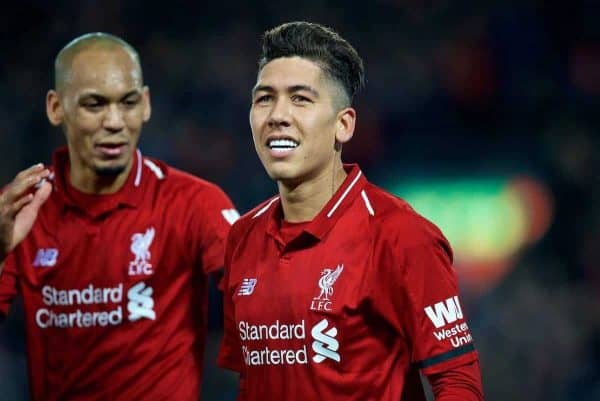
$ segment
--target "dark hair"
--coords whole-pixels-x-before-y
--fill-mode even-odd
[[[346,98],[343,102],[345,107],[350,106],[356,93],[364,86],[364,69],[362,60],[354,48],[338,34],[331,29],[315,23],[303,22],[290,22],[285,23],[265,32],[263,37],[262,50],[259,60],[259,71],[272,60],[283,57],[292,57],[296,56],[305,58],[319,64],[325,74],[342,87]]]

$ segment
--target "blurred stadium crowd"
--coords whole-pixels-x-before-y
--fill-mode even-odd
[[[82,32],[103,31],[120,35],[140,51],[146,81],[152,92],[153,115],[142,136],[141,148],[146,153],[222,185],[242,213],[276,191],[254,153],[248,122],[250,90],[254,83],[260,33],[283,21],[305,19],[331,26],[349,39],[365,60],[368,88],[357,98],[358,128],[352,143],[344,151],[344,160],[359,163],[369,178],[384,187],[392,177],[529,176],[544,185],[551,197],[553,213],[549,228],[541,238],[510,256],[510,271],[483,291],[466,292],[467,313],[481,358],[486,400],[600,400],[600,23],[600,3],[591,0],[553,1],[380,0],[372,1],[299,1],[292,3],[269,1],[198,2],[94,1],[29,1],[5,7],[0,15],[0,182],[7,183],[19,170],[37,161],[49,162],[51,149],[63,143],[62,133],[48,125],[44,109],[45,92],[52,84],[52,60],[63,45]],[[18,306],[8,322],[0,327],[0,401],[25,400],[27,395],[22,324]],[[206,401],[234,400],[233,377],[215,368],[213,359],[219,333],[220,317],[214,312],[204,391]],[[218,311],[218,295],[214,291],[213,308]]]

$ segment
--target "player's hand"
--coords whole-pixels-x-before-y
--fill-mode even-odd
[[[19,173],[0,195],[0,262],[4,261],[7,256],[29,233],[37,217],[40,207],[48,198],[52,190],[52,186],[48,181],[51,172],[41,164],[37,164]]]

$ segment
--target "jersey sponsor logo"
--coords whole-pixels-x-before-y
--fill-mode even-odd
[[[313,299],[311,303],[310,310],[317,311],[332,311],[332,304],[331,297],[334,291],[333,286],[341,274],[344,268],[343,263],[335,269],[326,268],[321,272],[321,276],[318,283],[320,290],[319,294],[315,297]]]
[[[257,283],[257,279],[255,278],[244,278],[239,288],[238,292],[238,296],[248,296],[252,294]]]
[[[80,289],[61,289],[48,285],[44,286],[41,291],[41,300],[44,305],[35,312],[35,322],[41,329],[52,328],[88,328],[98,326],[114,326],[121,325],[124,321],[123,303],[124,293],[124,284],[120,283],[114,287],[97,287],[92,284]],[[154,309],[153,289],[142,281],[132,286],[127,292],[127,308],[129,321],[134,322],[144,318],[152,320],[156,320],[156,313]]]
[[[306,338],[305,321],[303,320],[299,323],[284,323],[277,320],[272,324],[252,324],[246,321],[240,321],[238,325],[240,339],[242,342],[242,353],[245,364],[249,366],[307,364],[308,360],[307,345],[303,345],[289,348],[279,348],[276,346],[267,346],[257,349],[252,347],[251,343],[255,341],[268,342],[272,340],[279,344],[284,344],[296,340],[303,340]]]
[[[43,329],[54,327],[59,328],[86,328],[98,326],[118,325],[122,323],[122,309],[120,306],[115,309],[108,311],[85,312],[80,309],[70,313],[61,313],[48,308],[41,308],[37,310],[35,317],[37,326]]]
[[[472,335],[470,333],[467,323],[464,322],[447,329],[443,329],[438,331],[434,331],[433,336],[439,341],[445,341],[450,340],[451,345],[456,348],[469,343],[473,341]]]
[[[245,364],[249,366],[272,365],[283,365],[306,364],[308,363],[307,352],[306,344],[298,349],[276,349],[267,346],[261,349],[250,349],[247,345],[242,345],[242,354]]]
[[[439,302],[431,306],[424,307],[424,310],[428,317],[437,329],[448,324],[454,323],[456,320],[464,318],[458,296],[454,296],[446,299],[445,301]]]
[[[339,347],[339,342],[336,340],[337,330],[334,326],[328,329],[329,323],[327,319],[323,319],[312,328],[311,333],[312,337],[316,340],[312,343],[312,348],[315,353],[312,359],[317,363],[321,363],[327,359],[331,359],[337,362],[341,361],[340,354],[337,352]]]
[[[425,307],[424,310],[430,320],[438,330],[433,332],[433,335],[439,343],[449,341],[452,346],[456,348],[472,342],[473,339],[466,321],[453,324],[464,317],[458,296],[454,296],[430,306]],[[455,325],[451,327],[444,327],[451,324]]]
[[[40,248],[37,252],[33,264],[34,267],[52,267],[56,265],[57,259],[59,254],[58,249],[54,248]]]
[[[88,312],[79,308],[74,311],[64,312],[65,307],[83,305],[112,305],[121,303],[123,294],[123,283],[113,287],[96,287],[91,284],[82,289],[60,289],[47,285],[41,289],[42,301],[46,306],[37,310],[35,316],[36,325],[43,329],[54,327],[59,328],[86,328],[98,326],[118,325],[122,323],[122,309],[120,305],[113,309]]]
[[[142,281],[130,288],[127,294],[129,302],[128,303],[129,321],[136,321],[143,317],[144,318],[152,320],[156,320],[156,314],[154,310],[154,301],[152,297],[153,293],[152,287],[148,286]]]
[[[298,323],[294,322],[288,323],[277,320],[270,324],[254,324],[243,320],[238,323],[238,327],[242,353],[245,364],[249,366],[306,364],[312,361],[319,364],[328,359],[340,362],[341,358],[338,352],[339,343],[336,337],[338,333],[337,329],[329,324],[328,319],[323,319],[314,325],[310,332],[311,336],[307,338],[306,323],[304,319]],[[308,354],[310,339],[314,340],[312,344],[313,357],[309,359]]]
[[[105,304],[114,303],[121,303],[123,291],[123,284],[120,284],[115,287],[96,287],[91,283],[88,286],[82,289],[70,289],[66,290],[60,289],[47,285],[42,288],[42,300],[45,305],[50,306],[60,305],[60,306],[83,305]]]
[[[224,209],[220,211],[222,215],[229,224],[232,225],[238,220],[240,216],[237,210],[235,209]]]
[[[277,319],[273,324],[269,325],[263,324],[254,325],[242,320],[238,325],[240,337],[241,341],[254,340],[280,340],[305,339],[305,325],[304,320],[298,324],[293,323],[289,324],[282,323]]]
[[[149,227],[145,233],[136,233],[132,235],[130,249],[135,256],[134,260],[129,263],[129,268],[128,273],[130,276],[145,275],[149,275],[153,274],[152,265],[149,261],[151,254],[149,250],[155,235],[155,231],[154,227]]]

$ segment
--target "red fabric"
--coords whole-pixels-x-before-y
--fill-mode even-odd
[[[419,379],[419,366],[425,374],[442,372],[478,359],[460,305],[450,247],[438,228],[418,215],[404,202],[369,183],[357,166],[347,166],[348,176],[338,191],[313,221],[299,225],[282,224],[281,201],[276,197],[262,204],[240,219],[233,227],[227,242],[224,285],[225,331],[218,362],[221,366],[238,371],[245,379],[239,401],[307,401],[372,401],[425,400],[424,392]]]
[[[283,221],[282,220],[281,225],[280,234],[283,242],[287,244],[289,242],[293,239],[299,236],[304,229],[310,224],[306,222],[294,223]]]
[[[0,277],[0,310],[4,310],[14,294],[15,285],[23,293],[31,399],[36,401],[167,400],[196,401],[199,393],[206,325],[207,274],[223,265],[224,244],[230,225],[222,212],[232,208],[231,202],[219,188],[212,184],[167,166],[160,162],[137,155],[127,182],[117,194],[94,196],[79,193],[67,183],[68,157],[66,150],[60,150],[53,159],[56,175],[53,192],[42,208],[30,234],[12,254],[13,260]]]
[[[0,316],[6,316],[9,310],[11,301],[17,293],[18,273],[16,267],[13,252],[7,256],[4,262],[3,268],[0,274]]]
[[[474,361],[440,373],[428,375],[427,377],[431,385],[436,401],[483,401],[483,390],[480,371],[480,366],[478,361]]]

